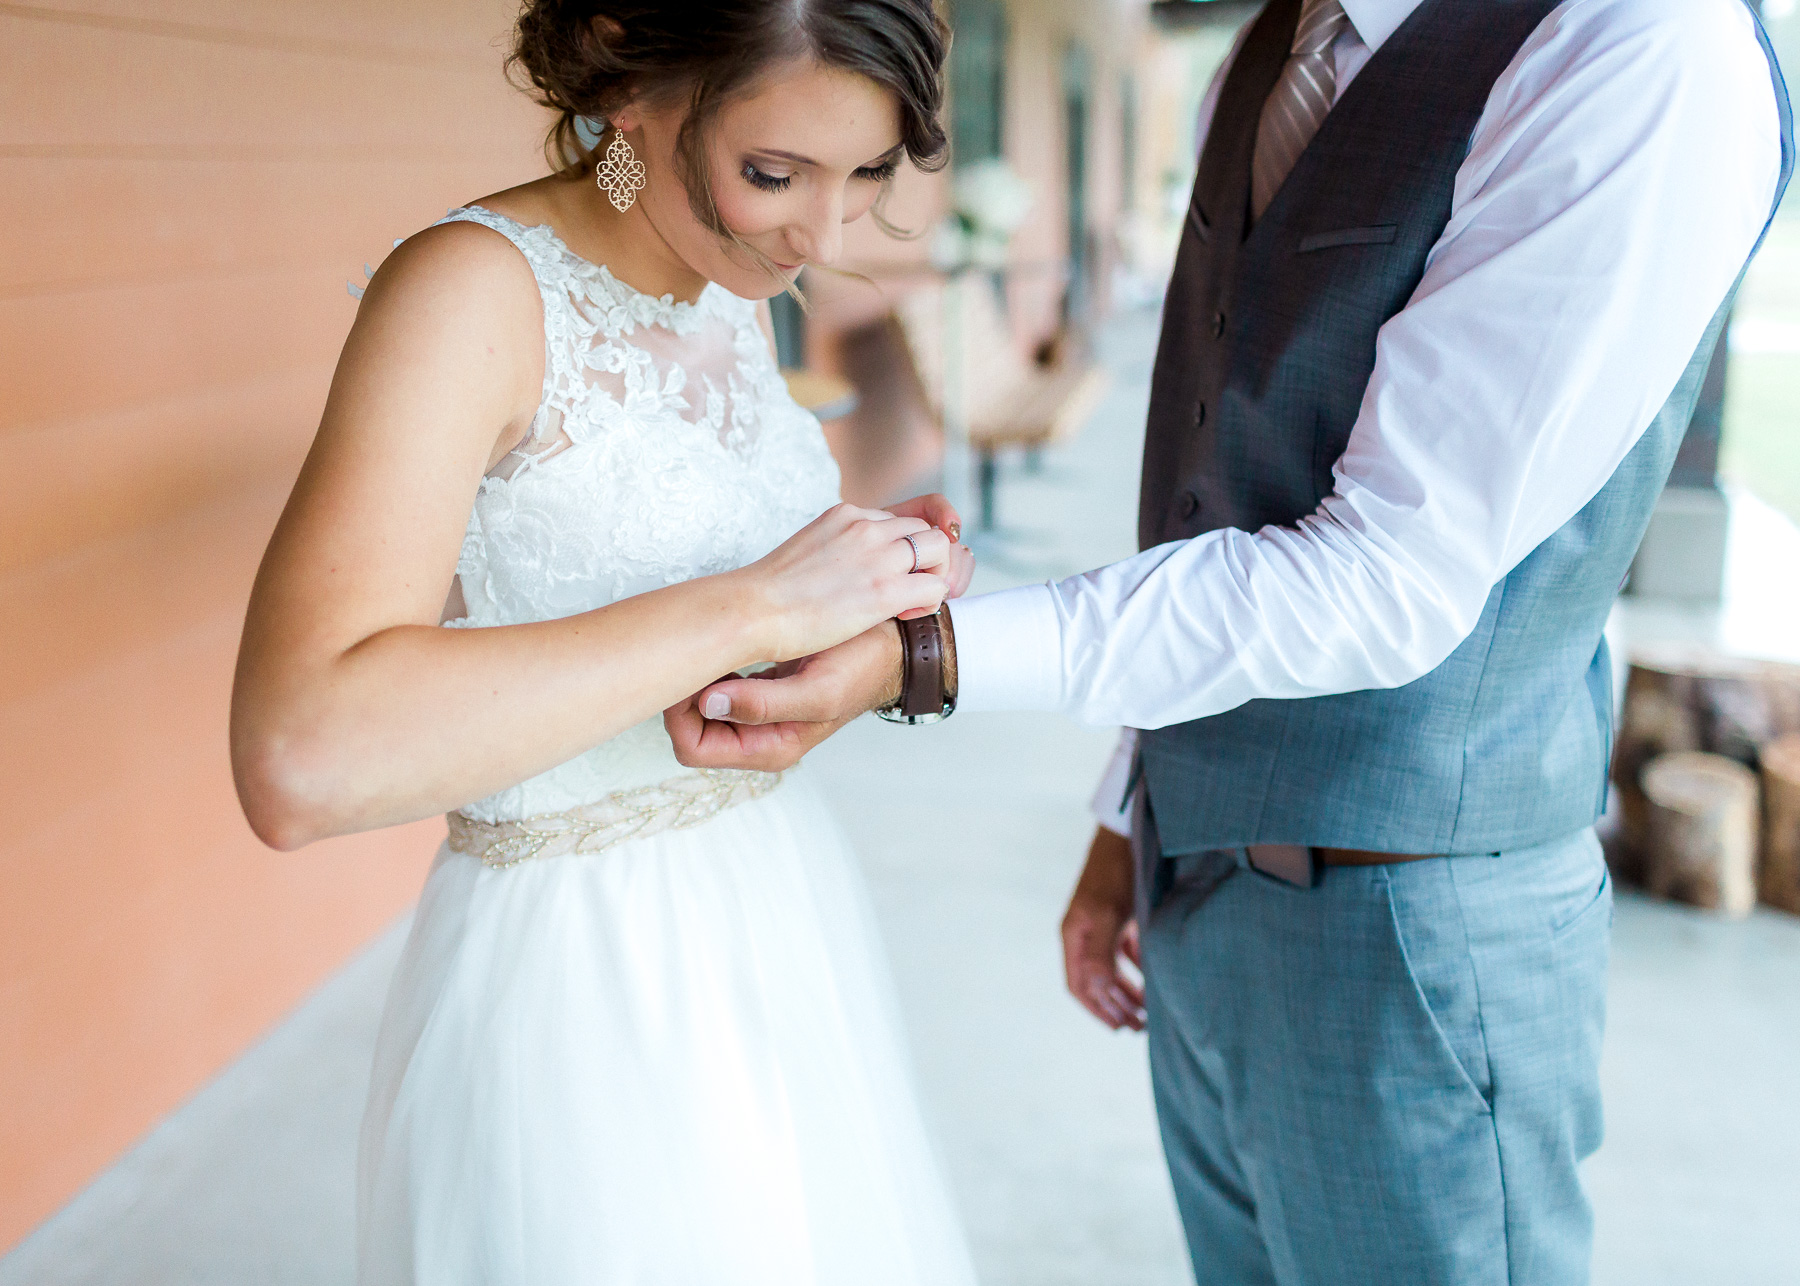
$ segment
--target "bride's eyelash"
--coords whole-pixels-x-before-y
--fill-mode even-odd
[[[742,176],[752,185],[766,192],[777,193],[786,191],[791,183],[791,176],[773,176],[758,169],[748,162],[743,165]],[[882,183],[891,180],[897,172],[897,159],[890,159],[878,165],[861,167],[855,171],[855,178]]]
[[[745,163],[742,172],[744,178],[754,186],[764,191],[778,193],[784,191],[790,186],[791,176],[773,176],[759,170],[752,164]]]

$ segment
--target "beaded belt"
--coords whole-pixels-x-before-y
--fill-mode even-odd
[[[575,809],[516,820],[485,822],[454,811],[447,815],[450,850],[477,857],[489,867],[507,868],[530,858],[599,852],[626,841],[701,824],[729,808],[767,794],[781,781],[782,773],[703,768],[654,785],[617,792]]]

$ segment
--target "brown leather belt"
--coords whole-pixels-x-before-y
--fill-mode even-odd
[[[1440,855],[1434,854],[1399,854],[1362,850],[1282,844],[1257,844],[1246,846],[1246,858],[1253,868],[1273,877],[1301,887],[1310,887],[1316,884],[1317,866],[1356,866],[1383,865],[1423,860]]]

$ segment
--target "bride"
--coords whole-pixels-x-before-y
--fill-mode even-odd
[[[258,835],[279,849],[449,811],[450,838],[432,866],[383,1020],[359,1155],[359,1264],[364,1285],[957,1286],[973,1276],[909,1086],[871,918],[843,838],[802,776],[682,770],[658,716],[726,671],[801,657],[867,631],[899,648],[893,616],[926,613],[966,586],[972,568],[949,505],[929,496],[883,513],[837,504],[838,477],[816,420],[788,398],[756,303],[839,254],[842,224],[867,214],[900,162],[941,165],[940,76],[947,37],[928,0],[530,0],[519,20],[513,59],[560,118],[551,138],[558,172],[467,206],[401,245],[374,276],[344,350],[316,441],[267,553],[250,605],[232,706],[232,755],[243,807]],[[576,127],[607,121],[593,150]]]

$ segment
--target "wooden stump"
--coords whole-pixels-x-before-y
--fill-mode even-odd
[[[1785,734],[1800,734],[1800,666],[1734,658],[1701,647],[1647,649],[1634,653],[1628,673],[1622,717],[1615,745],[1612,775],[1621,806],[1621,859],[1615,872],[1625,880],[1644,880],[1650,845],[1647,804],[1640,784],[1645,766],[1658,755],[1686,751],[1712,751],[1754,768],[1759,761],[1759,747]]]
[[[1646,883],[1651,893],[1735,916],[1748,915],[1756,902],[1756,851],[1759,830],[1758,785],[1755,773],[1736,761],[1721,755],[1689,751],[1659,756],[1644,767],[1641,778],[1647,835]]]
[[[1761,755],[1764,808],[1764,824],[1761,861],[1760,892],[1764,902],[1790,912],[1800,913],[1800,735],[1789,735],[1763,746]]]

